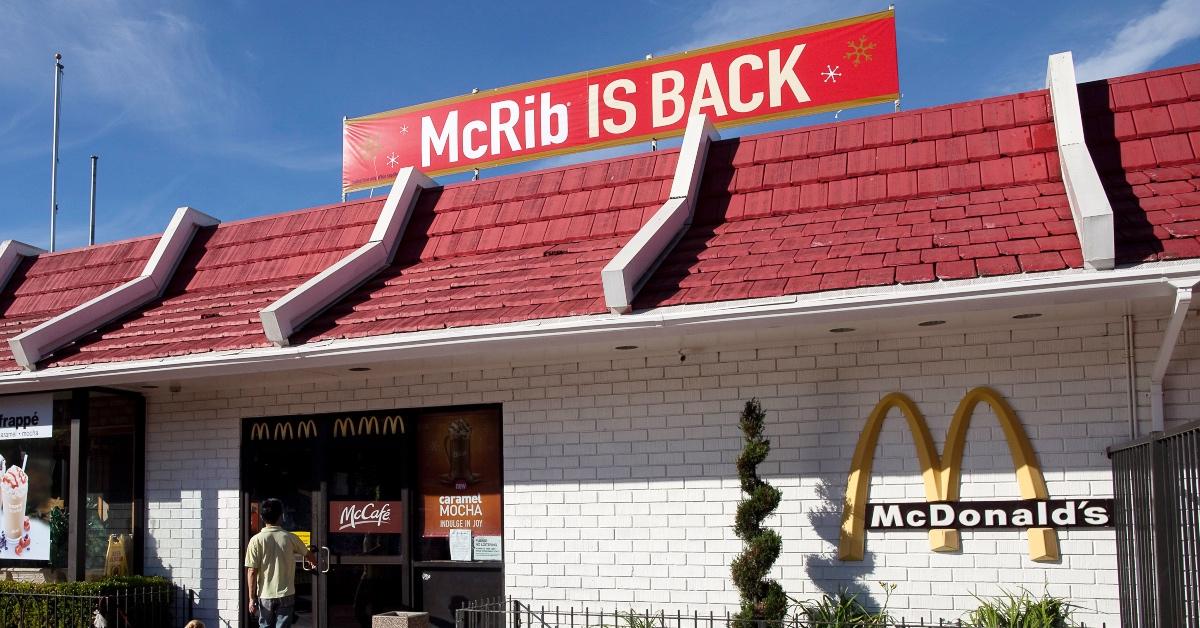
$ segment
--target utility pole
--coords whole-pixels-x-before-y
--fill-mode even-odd
[[[49,251],[54,253],[56,246],[56,217],[58,209],[57,202],[57,186],[59,154],[60,94],[61,90],[62,74],[64,66],[61,62],[62,54],[56,53],[55,58],[54,105],[52,152],[52,174],[50,208],[50,242]]]
[[[88,245],[91,246],[95,244],[96,210],[96,192],[98,155],[91,155],[91,167],[89,213],[89,234]]]

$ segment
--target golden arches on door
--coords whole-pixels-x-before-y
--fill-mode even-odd
[[[280,421],[273,424],[262,422],[255,423],[251,426],[250,441],[263,440],[286,440],[316,438],[317,434],[316,423],[312,420],[303,420],[297,422],[294,427],[290,421]]]
[[[883,422],[892,408],[898,408],[904,416],[912,434],[922,472],[926,502],[959,500],[963,454],[970,421],[978,404],[987,402],[997,417],[1005,434],[1022,499],[1049,499],[1045,481],[1031,444],[1014,410],[995,390],[980,386],[969,391],[960,401],[950,425],[943,453],[939,457],[927,425],[916,404],[904,394],[897,392],[886,395],[874,407],[858,440],[852,462],[843,506],[839,550],[840,560],[857,561],[864,558],[866,510],[873,460]],[[1056,561],[1060,556],[1056,532],[1051,528],[1028,528],[1027,533],[1030,558],[1036,561]],[[957,551],[961,545],[958,529],[931,529],[929,533],[931,549],[941,552]]]
[[[405,434],[405,426],[403,418],[399,415],[386,415],[381,419],[375,415],[363,415],[358,417],[357,424],[353,417],[341,417],[334,420],[334,437],[345,437],[392,434]]]

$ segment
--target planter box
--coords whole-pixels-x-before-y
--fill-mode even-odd
[[[429,615],[425,612],[414,612],[395,611],[372,616],[371,628],[429,628]]]

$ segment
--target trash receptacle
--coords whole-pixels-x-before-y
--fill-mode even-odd
[[[372,619],[372,628],[429,628],[429,615],[425,612],[392,611],[386,613],[374,615]]]

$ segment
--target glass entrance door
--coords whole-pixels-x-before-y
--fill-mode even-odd
[[[244,435],[243,480],[243,512],[249,513],[244,526],[244,542],[264,527],[258,510],[262,500],[273,497],[282,501],[284,510],[280,526],[295,533],[312,548],[316,548],[313,531],[318,529],[320,516],[321,486],[316,460],[319,456],[316,438],[308,434],[308,424],[301,423],[305,429],[304,437],[298,437],[294,418],[269,421],[257,421],[247,427],[248,432]],[[305,570],[302,562],[298,562],[296,572],[296,598],[294,624],[297,628],[316,628],[321,583],[315,570]],[[249,620],[248,614],[243,614],[242,626],[257,626],[257,622]],[[243,587],[242,602],[244,609],[246,596]]]
[[[309,571],[297,563],[295,625],[300,628],[369,627],[373,614],[411,608],[410,558],[408,552],[410,486],[413,469],[410,443],[404,437],[403,418],[387,413],[259,419],[248,421],[244,432],[243,499],[248,517],[244,536],[247,540],[263,527],[257,511],[262,500],[272,496],[284,502],[283,528],[297,534],[317,554],[317,566]],[[248,614],[243,619],[244,626],[255,626]]]
[[[495,407],[401,414],[397,411],[370,411],[321,415],[251,419],[244,422],[242,463],[243,511],[249,514],[244,525],[242,545],[262,528],[257,504],[271,496],[284,502],[283,528],[295,533],[317,553],[317,564],[310,572],[297,567],[295,625],[302,628],[370,627],[373,615],[398,610],[426,610],[433,626],[452,626],[454,611],[468,600],[502,595],[503,583],[500,541],[502,533],[502,495],[500,417]],[[479,538],[456,553],[450,552],[450,531],[461,528]],[[257,625],[246,612],[240,625],[250,627]]]
[[[326,444],[324,484],[326,524],[322,526],[323,563],[320,568],[326,590],[324,612],[327,626],[370,628],[372,615],[389,611],[411,609],[409,538],[410,532],[410,481],[415,471],[410,452],[411,447],[404,434],[403,419],[390,413],[379,413],[355,417],[354,424],[334,422],[333,437]]]

